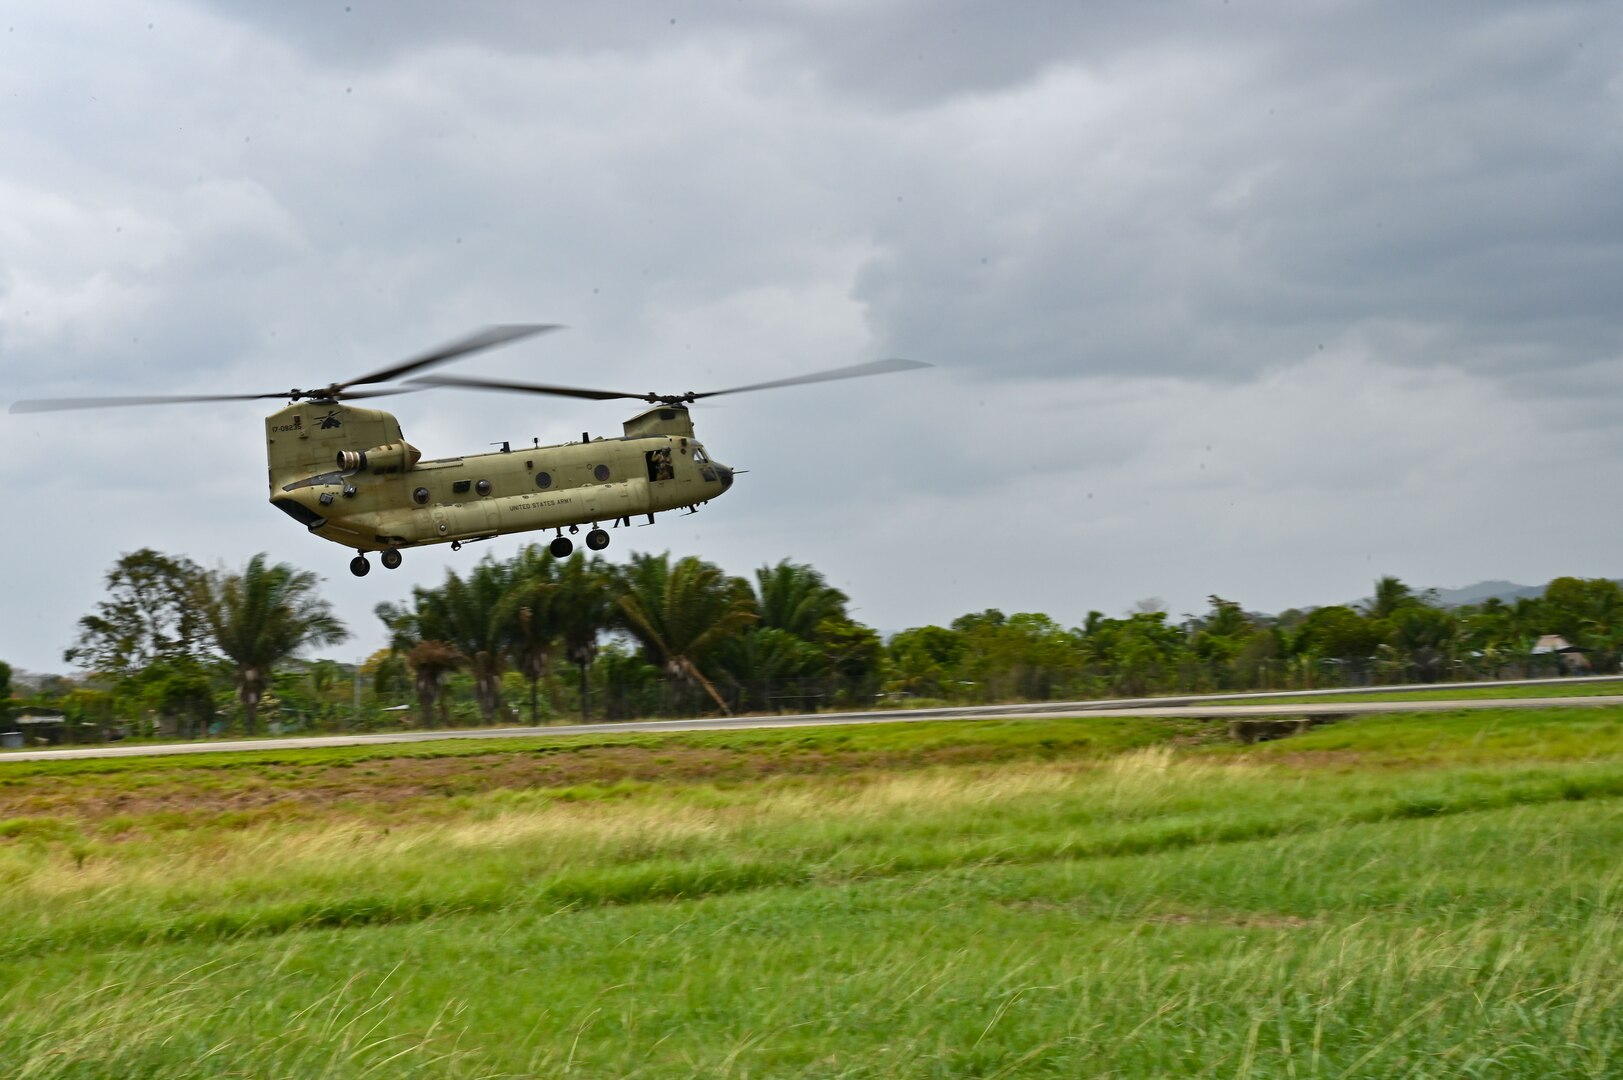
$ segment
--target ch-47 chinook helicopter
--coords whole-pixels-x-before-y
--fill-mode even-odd
[[[709,458],[695,434],[687,405],[707,397],[893,372],[929,366],[915,361],[891,359],[708,392],[645,394],[423,374],[392,387],[378,386],[476,352],[559,327],[548,324],[491,327],[396,365],[320,389],[237,395],[177,395],[47,399],[16,402],[11,413],[127,406],[288,398],[290,403],[265,419],[270,501],[313,534],[358,552],[349,565],[356,577],[371,572],[366,553],[376,551],[386,569],[401,566],[403,548],[439,543],[462,544],[522,531],[554,529],[550,552],[562,559],[574,550],[570,535],[587,525],[586,547],[601,551],[611,540],[602,523],[629,526],[633,517],[698,507],[731,488],[735,471]],[[398,420],[387,411],[351,406],[349,401],[414,392],[438,386],[601,400],[638,399],[652,406],[623,423],[624,435],[563,444],[514,449],[504,441],[499,451],[429,460],[404,439]]]

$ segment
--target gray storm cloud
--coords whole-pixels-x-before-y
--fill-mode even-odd
[[[738,574],[785,557],[816,564],[851,594],[865,620],[888,630],[991,605],[1044,610],[1067,623],[1156,594],[1189,611],[1214,590],[1259,609],[1344,600],[1385,572],[1426,584],[1616,572],[1610,542],[1623,516],[1596,493],[1623,454],[1612,422],[1623,381],[1617,287],[1623,276],[1623,14],[1607,4],[863,3],[380,6],[353,3],[93,5],[14,12],[0,24],[0,371],[9,400],[70,394],[267,391],[352,377],[488,322],[562,321],[571,332],[468,360],[466,373],[668,391],[730,385],[897,354],[936,363],[935,371],[728,401],[699,420],[716,455],[752,472],[702,516],[636,533],[634,544],[705,555]],[[236,566],[256,551],[325,572],[344,616],[375,646],[370,606],[472,560],[423,551],[392,579],[343,580],[344,551],[305,538],[264,504],[260,411],[233,407],[99,412],[93,419],[0,416],[0,466],[14,500],[55,509],[2,540],[8,594],[42,621],[0,630],[0,660],[54,669],[108,564],[142,545]],[[432,455],[619,427],[613,409],[447,392],[398,399],[406,434]]]

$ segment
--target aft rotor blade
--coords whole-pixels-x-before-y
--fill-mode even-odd
[[[645,400],[658,400],[657,395],[631,393],[575,387],[501,381],[467,377],[427,375],[408,380],[412,385],[477,389],[505,392],[525,393],[598,400],[630,399]]]
[[[532,335],[562,329],[559,324],[516,324],[490,327],[398,364],[337,385],[334,389],[340,391],[349,387],[389,381],[415,371]]]
[[[892,358],[781,379],[712,391],[688,394],[685,400],[692,401],[713,396],[862,377],[929,367],[929,363],[898,358]]]
[[[136,406],[276,399],[289,397],[287,391],[263,394],[225,395],[171,395],[88,397],[25,400],[13,403],[8,410],[11,414]]]

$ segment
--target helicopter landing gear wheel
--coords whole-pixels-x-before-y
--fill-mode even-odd
[[[382,553],[380,560],[383,566],[387,569],[392,570],[396,569],[401,565],[403,557],[398,549],[388,549]]]
[[[600,528],[594,528],[587,534],[586,544],[592,551],[601,551],[609,545],[610,537],[608,533]]]
[[[358,577],[364,577],[369,573],[371,568],[370,564],[363,554],[359,554],[349,563],[352,574]]]
[[[573,543],[569,538],[560,535],[550,542],[549,548],[552,555],[556,558],[566,558],[573,552]]]

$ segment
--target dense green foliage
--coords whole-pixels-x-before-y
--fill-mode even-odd
[[[314,666],[279,647],[273,660],[225,664],[247,623],[228,629],[214,616],[231,581],[296,584],[311,627],[299,646],[334,640],[311,575],[252,561],[243,576],[202,575],[187,561],[144,550],[125,557],[109,573],[110,599],[81,622],[81,640],[68,654],[93,669],[79,686],[62,686],[54,701],[79,731],[96,738],[106,727],[184,735],[220,730],[265,709],[277,731],[604,718],[856,708],[887,704],[958,704],[1471,680],[1617,670],[1623,653],[1623,589],[1608,579],[1556,578],[1541,598],[1446,608],[1392,576],[1378,579],[1368,602],[1262,616],[1215,595],[1205,612],[1176,617],[1147,605],[1116,618],[1092,610],[1070,628],[1046,614],[992,609],[896,633],[888,642],[849,615],[847,597],[812,567],[784,560],[742,579],[698,558],[642,554],[619,566],[581,553],[561,561],[536,544],[505,560],[490,558],[376,610],[389,632],[390,647],[358,666]]]
[[[345,639],[349,634],[316,591],[316,575],[281,564],[267,565],[264,554],[254,556],[240,574],[215,573],[205,576],[193,594],[214,645],[230,669],[242,707],[246,732],[254,734],[259,704],[271,682],[277,667],[304,649],[333,644]],[[331,686],[331,672],[318,665],[312,673],[318,692]]]
[[[78,641],[63,654],[65,659],[109,675],[135,674],[153,663],[195,661],[201,654],[205,632],[193,598],[203,573],[189,558],[167,556],[148,548],[122,556],[105,575],[107,596],[93,613],[80,618]]]
[[[1202,736],[1198,723],[1079,719],[555,739],[100,762],[11,763],[0,770],[0,804],[34,812],[0,819],[0,877],[10,904],[0,959],[0,1059],[14,1076],[853,1076],[1610,1076],[1623,1043],[1616,853],[1623,836],[1623,725],[1614,709],[1361,718],[1254,748]],[[664,770],[657,783],[607,779],[636,756]],[[454,794],[422,783],[429,774],[464,786]]]

